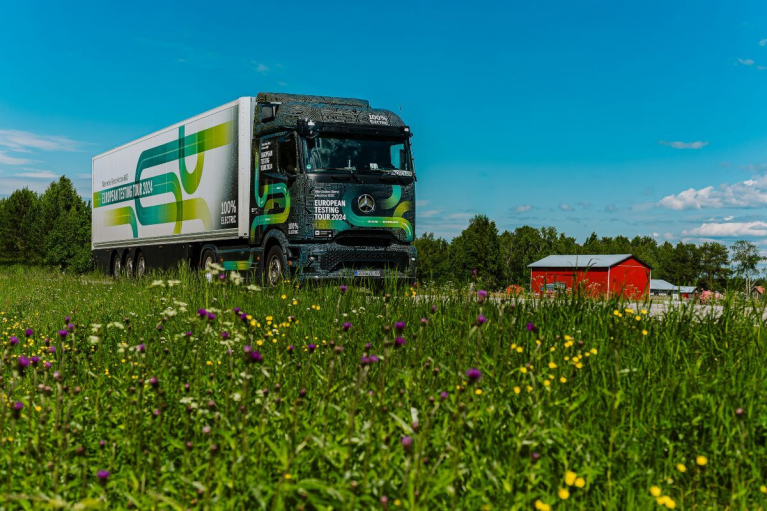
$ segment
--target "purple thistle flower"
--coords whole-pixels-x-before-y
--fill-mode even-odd
[[[413,443],[413,439],[406,435],[401,438],[401,443],[405,451],[409,452],[412,448]]]
[[[481,326],[488,321],[487,320],[483,315],[479,315],[477,319],[477,325],[480,326]]]
[[[219,279],[220,281],[224,281],[226,277],[223,273],[219,275]]]
[[[306,396],[307,392],[305,388],[302,388],[299,392],[299,396],[300,398],[304,398]]]
[[[204,318],[207,316],[207,312],[205,309],[201,308],[197,310],[198,315],[202,318]]]
[[[349,330],[352,326],[352,323],[350,322],[344,322],[342,326],[344,331],[345,332]]]
[[[23,403],[16,401],[18,402],[15,402],[12,409],[14,415],[17,419],[19,417],[24,407]]]
[[[437,305],[432,305],[431,311],[433,315],[434,314],[436,313],[438,309]]]
[[[154,409],[153,412],[153,418],[157,418],[159,417],[161,413],[159,409]]]
[[[224,340],[229,339],[230,335],[227,331],[223,331],[221,334],[221,336]]]
[[[37,356],[32,356],[30,359],[31,362],[33,366],[37,366],[40,360],[41,359]]]
[[[449,396],[448,392],[444,391],[442,391],[439,395],[442,400],[446,400]]]
[[[71,317],[67,315],[66,317],[65,315],[64,321],[65,323],[69,323],[71,319]]]
[[[163,326],[162,324],[158,324],[156,327],[156,328],[158,331],[162,331],[163,330]]]
[[[243,351],[246,355],[249,354],[252,350],[252,346],[250,345],[246,345],[243,347]]]
[[[193,333],[194,332],[188,331],[186,332],[185,333],[186,337],[192,337]]]
[[[159,382],[158,378],[153,376],[149,379],[149,383],[152,387],[156,388],[159,384]]]
[[[263,362],[263,356],[257,351],[252,351],[249,356],[248,361],[252,363],[259,363],[259,364]]]
[[[211,312],[207,312],[207,319],[210,321],[212,321],[216,319],[216,314],[215,314]]]
[[[98,444],[101,449],[102,449],[106,446],[106,442],[104,440],[100,440]]]
[[[364,367],[370,364],[370,358],[366,356],[362,356],[360,360],[360,365]]]
[[[233,311],[235,314],[239,314],[241,310],[239,307],[235,307],[234,306]]]
[[[145,344],[142,343],[137,346],[137,351],[141,353],[145,352],[146,347]]]
[[[368,342],[369,343],[366,343],[364,347],[365,347],[366,350],[370,350],[372,348],[372,344]]]
[[[49,353],[51,354],[55,354],[56,350],[55,346],[50,346],[48,349]]]
[[[287,347],[287,351],[291,354],[292,354],[295,348],[295,346],[291,344]]]
[[[44,340],[44,344],[47,346],[50,345],[51,341],[49,338],[47,338]]]
[[[52,363],[48,361],[47,360],[44,364],[44,366],[46,369],[50,369],[52,367]]]
[[[402,333],[405,329],[407,324],[403,321],[396,321],[394,325],[395,331],[399,332],[397,333]]]
[[[471,368],[465,372],[466,376],[471,383],[474,383],[479,380],[482,376],[482,375],[479,369],[475,368]]]
[[[533,452],[531,456],[533,463],[537,462],[540,458],[540,454],[536,452]]]
[[[65,330],[60,330],[59,329],[58,334],[62,339],[66,337],[68,334],[69,333]]]
[[[334,350],[336,355],[340,355],[340,354],[343,350],[344,349],[343,346],[339,345],[337,346],[336,346]]]
[[[310,353],[314,352],[317,347],[317,345],[312,343],[310,343],[307,347]]]
[[[70,333],[74,331],[75,325],[71,323],[70,322],[67,326],[67,329]]]
[[[536,332],[538,331],[538,329],[532,322],[528,322],[526,326],[527,331]]]
[[[17,360],[19,373],[23,376],[25,372],[26,368],[27,369],[31,362],[28,358],[24,356],[19,356],[18,361]]]
[[[426,326],[428,323],[428,319],[424,317],[425,318],[421,318],[421,324],[422,326]]]
[[[247,321],[247,314],[245,313],[241,313],[240,315],[240,319],[244,321]]]
[[[370,362],[371,364],[376,363],[378,363],[380,359],[379,358],[379,357],[375,355],[371,355],[370,358]]]
[[[97,472],[97,476],[101,484],[104,485],[106,484],[108,479],[111,475],[109,471],[104,470],[100,470]]]
[[[404,338],[402,337],[397,337],[395,340],[395,348],[399,348],[403,346],[406,342]]]
[[[477,298],[479,303],[483,303],[487,297],[488,294],[486,290],[479,290],[477,293]]]
[[[31,337],[34,333],[33,329],[29,328],[28,327],[25,331],[25,334],[27,337]]]
[[[340,289],[341,294],[344,294],[348,289],[346,285],[342,285],[341,284]]]
[[[9,344],[10,342],[11,346],[15,346],[18,345],[19,341],[19,339],[15,336],[10,336],[9,340]]]

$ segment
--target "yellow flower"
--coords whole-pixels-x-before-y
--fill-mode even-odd
[[[676,465],[677,470],[682,473],[685,473],[687,469],[685,465],[681,463],[680,463]]]
[[[394,504],[396,507],[400,507],[401,505],[401,500],[399,499],[395,499]]]
[[[551,506],[547,504],[542,502],[541,500],[537,500],[535,503],[535,508],[539,511],[550,511],[551,507]]]
[[[213,362],[209,360],[206,363],[206,365],[213,365]]]
[[[285,473],[284,476],[285,479],[288,480],[292,479],[292,475],[289,473]]]
[[[283,300],[287,298],[288,297],[284,294],[282,294],[281,296],[281,300],[282,298]]]
[[[648,331],[644,329],[642,331],[642,335],[644,336],[648,335]]]
[[[521,390],[519,386],[515,386],[513,389],[513,390],[515,394],[519,394],[521,391]]]
[[[619,316],[621,315],[620,311],[616,309],[616,310],[613,311],[613,313],[615,316]]]
[[[651,486],[649,490],[651,495],[654,497],[660,497],[661,495],[661,489],[657,486]]]
[[[572,471],[567,471],[565,474],[564,480],[567,486],[571,486],[574,484],[577,477],[576,473]]]
[[[527,368],[525,367],[521,367],[520,370],[521,373],[523,374],[527,373]]]
[[[565,341],[569,341],[573,339],[572,337],[566,334],[564,336]]]
[[[579,369],[583,367],[583,364],[579,362],[574,366]]]
[[[549,384],[552,383],[548,380],[544,380],[543,384],[547,387],[551,385]]]
[[[760,491],[761,492],[767,494],[767,486],[763,485],[759,487]]]
[[[475,390],[475,394],[478,395],[480,395],[484,392],[479,388]]]
[[[641,317],[639,316],[635,316],[635,320],[638,321],[642,320],[641,319]]]
[[[557,368],[557,364],[555,362],[551,361],[552,362],[549,362],[548,366],[550,369],[554,369]]]
[[[596,348],[592,348],[590,351],[591,354],[596,355],[598,352]]]
[[[562,383],[566,383],[567,381],[567,379],[563,376],[562,378],[561,376],[559,381]]]
[[[579,488],[583,488],[585,485],[585,479],[581,477],[578,477],[575,481],[575,486]]]
[[[36,405],[35,408],[36,411],[39,412],[42,410],[42,407],[38,405]]]
[[[696,462],[699,466],[703,466],[707,465],[708,461],[706,457],[701,455],[700,455],[696,457]]]
[[[256,326],[257,323],[254,319],[250,321],[250,325],[252,326]]]
[[[523,347],[520,346],[516,348],[516,350],[518,353],[522,353],[523,351]]]
[[[666,497],[665,506],[669,509],[675,509],[676,505],[675,501],[671,498],[670,497]]]
[[[645,315],[647,314],[647,310],[646,309],[642,309],[641,312],[641,314]]]
[[[565,488],[560,488],[558,492],[559,499],[566,500],[568,499],[570,495],[569,491]]]

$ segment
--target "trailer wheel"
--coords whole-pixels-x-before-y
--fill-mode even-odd
[[[122,274],[122,262],[120,257],[118,253],[115,253],[112,258],[112,274],[113,278],[119,278]]]
[[[135,266],[135,275],[137,279],[143,278],[146,274],[146,260],[144,254],[140,251],[136,257]]]
[[[125,276],[129,278],[134,276],[134,260],[132,254],[126,254],[124,269]]]
[[[200,268],[204,273],[206,278],[210,283],[212,280],[212,274],[210,268],[211,265],[215,263],[214,251],[207,249],[202,252],[200,263]]]
[[[264,275],[266,283],[269,287],[276,287],[286,276],[286,268],[284,262],[285,260],[283,251],[280,245],[276,244],[269,250],[264,268]]]

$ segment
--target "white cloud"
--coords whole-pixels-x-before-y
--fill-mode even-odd
[[[671,141],[660,140],[658,143],[665,146],[671,147],[675,149],[700,149],[708,145],[710,143],[707,141],[695,141],[691,142]]]
[[[605,207],[605,211],[610,213],[614,213],[618,211],[618,207],[613,204],[609,204]]]
[[[767,46],[767,39],[763,39],[758,42],[759,46]]]
[[[723,184],[716,188],[710,186],[700,189],[691,188],[674,195],[670,195],[663,198],[655,205],[659,207],[675,210],[710,208],[722,208],[727,207],[738,208],[767,207],[767,176],[762,176],[756,179],[751,179],[733,184]]]
[[[425,210],[427,211],[418,210],[417,214],[419,218],[429,218],[433,217],[437,215],[442,211],[438,210]]]
[[[704,223],[699,227],[689,230],[682,231],[685,236],[722,237],[767,236],[767,222],[757,221],[752,222],[709,223]]]
[[[38,179],[54,179],[60,176],[50,171],[46,170],[40,171],[30,171],[14,174],[15,177],[22,177]]]
[[[13,165],[22,165],[31,163],[34,161],[26,158],[18,158],[11,156],[7,155],[5,151],[0,151],[0,164]]]
[[[560,204],[560,209],[564,211],[574,211],[574,208],[571,206],[567,204]]]
[[[45,151],[76,151],[83,143],[61,136],[41,135],[25,131],[15,130],[0,130],[0,146],[5,147],[16,152],[29,152],[30,148]]]
[[[262,63],[252,62],[256,66],[255,70],[260,73],[264,74],[268,72],[269,71],[269,67]]]
[[[755,62],[751,59],[746,59],[738,58],[738,62],[744,65],[749,66],[753,65],[754,63]]]
[[[520,213],[528,211],[532,209],[532,206],[530,205],[519,205],[521,206],[517,206],[515,209],[516,212]]]

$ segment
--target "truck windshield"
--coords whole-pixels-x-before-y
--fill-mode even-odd
[[[327,170],[341,170],[363,172],[380,172],[384,173],[395,170],[411,170],[408,148],[405,140],[392,138],[357,137],[347,136],[322,136],[304,140],[304,162],[307,172],[313,172]]]

